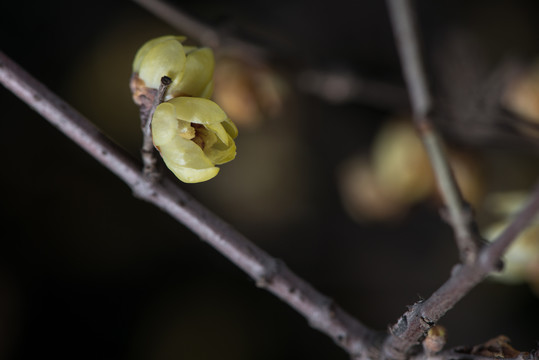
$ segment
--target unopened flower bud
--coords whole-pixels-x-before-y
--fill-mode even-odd
[[[135,57],[133,64],[133,72],[142,83],[138,85],[158,90],[162,76],[168,76],[172,81],[164,100],[180,96],[186,96],[210,98],[213,90],[213,75],[215,63],[213,52],[210,48],[199,48],[192,46],[185,46],[181,44],[186,38],[182,36],[164,36],[149,41],[140,48]]]
[[[441,351],[445,345],[447,340],[446,337],[447,337],[445,328],[440,325],[436,325],[428,330],[427,335],[423,341],[422,344],[425,351],[428,355],[432,355],[437,353]]]

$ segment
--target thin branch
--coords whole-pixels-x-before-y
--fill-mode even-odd
[[[160,175],[157,169],[157,155],[154,147],[151,128],[151,124],[154,112],[157,106],[163,102],[168,88],[172,82],[172,79],[167,76],[162,76],[161,83],[153,102],[149,111],[144,110],[140,112],[141,116],[141,127],[143,135],[143,144],[141,149],[141,153],[143,162],[143,174],[151,181],[158,181]]]
[[[432,102],[428,87],[420,53],[416,28],[409,0],[387,0],[390,15],[406,81],[411,97],[415,123],[422,137],[433,167],[441,194],[448,209],[450,222],[454,229],[463,264],[455,267],[449,280],[436,291],[427,300],[416,303],[407,311],[391,329],[391,333],[384,343],[381,356],[385,359],[404,359],[410,355],[411,348],[418,345],[419,341],[438,321],[453,306],[492,271],[497,270],[500,266],[500,257],[519,232],[528,225],[539,208],[539,184],[532,197],[530,202],[507,229],[491,244],[480,249],[480,239],[473,229],[473,218],[466,206],[447,161],[440,138],[437,134],[429,117],[431,112]]]
[[[22,69],[0,51],[0,82],[115,174],[133,189],[135,195],[159,207],[188,228],[253,278],[259,287],[265,288],[304,316],[312,326],[329,336],[341,347],[356,359],[376,359],[381,340],[381,335],[371,330],[340,308],[331,300],[295,274],[282,262],[272,257],[247,239],[183,191],[174,183],[166,179],[159,183],[149,181],[140,170],[140,165],[109,139],[84,117]]]
[[[414,16],[410,4],[408,0],[387,0],[388,9],[402,65],[407,86],[409,90],[414,114],[418,116],[416,122],[427,121],[426,117],[431,109],[432,102],[421,56]]]
[[[454,230],[457,244],[462,262],[467,263],[474,262],[480,245],[480,240],[474,230],[474,222],[472,214],[463,198],[447,159],[442,142],[430,118],[432,107],[432,100],[429,90],[420,51],[414,16],[409,0],[387,0],[389,12],[407,86],[410,94],[414,116],[414,120],[430,159],[441,195],[447,208],[449,221]]]
[[[505,252],[514,240],[518,234],[530,224],[539,211],[539,183],[529,197],[526,205],[501,234],[480,253],[479,262],[484,266],[492,268],[498,266],[498,260]]]
[[[391,330],[391,335],[386,339],[383,349],[383,359],[404,359],[411,348],[416,345],[428,330],[438,322],[440,318],[492,271],[500,270],[500,258],[519,233],[529,225],[539,211],[539,182],[530,197],[527,204],[514,219],[512,223],[491,243],[483,247],[479,254],[477,263],[458,265],[454,268],[450,279],[436,291],[426,300],[415,304],[401,317],[396,325]]]
[[[143,7],[147,10],[173,27],[181,31],[191,38],[195,39],[200,43],[213,48],[218,47],[223,43],[220,35],[210,27],[188,15],[184,12],[164,1],[156,0],[132,0],[136,3]]]
[[[352,102],[356,102],[373,106],[385,109],[398,110],[406,109],[410,106],[406,91],[403,87],[380,81],[359,76],[350,71],[342,70],[332,70],[309,69],[299,72],[297,78],[297,82],[299,89],[313,95],[320,97],[325,100],[337,104]]]
[[[176,6],[173,6],[164,1],[158,0],[132,0],[188,37],[203,45],[216,49],[227,47],[228,49],[237,51],[243,54],[249,55],[249,58],[254,58],[261,59],[267,56],[267,51],[260,47],[233,37],[222,35],[217,31],[211,27],[197,20],[180,9]]]
[[[333,103],[357,102],[385,109],[401,110],[409,108],[409,101],[403,88],[398,86],[373,79],[364,78],[353,74],[334,71],[326,71],[309,69],[302,71],[298,71],[299,75],[296,80],[300,90],[320,97]],[[223,35],[223,31],[219,31],[210,25],[204,24],[177,7],[161,0],[132,0],[156,16],[196,42],[205,46],[211,47],[217,51],[225,50],[229,53],[240,53],[243,61],[248,61],[258,64],[269,58],[267,50],[250,42],[244,41],[232,36]]]

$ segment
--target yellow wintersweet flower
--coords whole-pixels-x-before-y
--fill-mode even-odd
[[[149,88],[158,89],[161,83],[161,78],[166,75],[173,81],[168,89],[165,100],[180,96],[188,96],[210,98],[213,91],[213,75],[215,62],[212,50],[208,48],[201,48],[181,45],[187,37],[181,36],[164,36],[148,41],[138,50],[133,63],[133,71],[143,83],[139,85]]]
[[[236,147],[233,139],[237,136],[237,128],[217,104],[208,99],[196,97],[176,97],[159,105],[154,112],[152,123],[152,134],[155,147],[159,150],[166,165],[181,181],[188,183],[202,182],[215,177],[220,169],[215,166],[234,160],[236,153]]]
[[[536,217],[529,226],[521,232],[507,250],[504,256],[504,267],[502,272],[491,274],[491,278],[498,281],[513,284],[527,282],[539,297],[539,217]],[[502,232],[510,223],[514,217],[514,215],[524,204],[530,195],[523,191],[511,191],[491,194],[487,200],[487,205],[493,214],[501,215],[505,215],[506,218],[491,225],[483,231],[487,238],[492,240]]]
[[[164,36],[149,41],[140,48],[134,59],[131,85],[134,101],[141,107],[141,113],[149,113],[153,107],[155,94],[160,87],[162,78],[166,76],[172,81],[166,89],[163,103],[156,107],[151,122],[151,134],[154,145],[159,151],[166,165],[180,180],[190,183],[206,181],[216,176],[219,170],[216,166],[233,160],[236,154],[234,139],[237,135],[237,129],[225,113],[217,104],[210,100],[213,90],[213,77],[215,62],[212,50],[208,48],[199,48],[181,44],[186,38],[182,36]]]

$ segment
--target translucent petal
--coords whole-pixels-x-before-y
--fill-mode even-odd
[[[238,135],[238,130],[235,124],[228,118],[222,123],[222,124],[225,129],[232,139],[235,139]]]
[[[161,103],[155,110],[152,121],[152,135],[153,141],[155,146],[161,146],[170,142],[179,131],[179,126],[178,122],[176,118],[176,113],[175,108],[172,104],[166,103]]]
[[[199,97],[206,92],[206,88],[212,80],[215,62],[212,49],[207,48],[203,48],[194,50],[187,54],[186,58],[185,69],[182,81],[175,85],[173,84],[168,92],[174,96],[188,96]]]
[[[214,165],[197,144],[190,140],[185,139],[179,136],[175,136],[169,143],[160,145],[159,150],[168,167],[168,163],[178,166],[188,167],[198,169],[213,167]]]
[[[217,124],[227,119],[227,115],[217,104],[210,100],[204,98],[190,97],[180,97],[171,99],[167,102],[175,106],[177,117],[182,120],[205,125],[208,124]]]
[[[216,142],[213,146],[204,148],[204,151],[206,155],[213,164],[219,165],[231,161],[235,158],[236,154],[236,145],[231,137],[229,140],[229,145],[225,145],[224,143],[220,142]]]
[[[152,48],[156,45],[162,42],[170,40],[175,40],[179,42],[182,42],[186,40],[186,36],[177,36],[167,35],[169,36],[164,36],[153,39],[147,42],[137,51],[133,64],[133,72],[139,73],[140,69],[140,65],[143,59],[149,51]]]
[[[226,145],[230,144],[229,143],[230,137],[228,133],[223,126],[221,122],[216,124],[205,124],[204,126],[209,130],[215,134],[216,134],[220,141]]]
[[[212,96],[214,88],[214,83],[212,78],[211,81],[207,84],[206,88],[202,91],[199,97],[206,98],[208,99]]]
[[[140,63],[139,76],[145,83],[147,87],[154,88],[159,88],[162,76],[169,76],[173,81],[171,85],[173,87],[181,82],[183,75],[186,61],[186,57],[181,43],[173,39],[169,39],[160,42],[151,47],[142,58]]]
[[[186,54],[187,55],[193,51],[197,50],[199,48],[195,46],[185,46],[184,44],[184,50]]]
[[[169,169],[182,181],[186,183],[196,183],[205,181],[209,180],[217,175],[219,171],[219,168],[215,167],[204,169],[192,169],[190,168],[169,166]]]

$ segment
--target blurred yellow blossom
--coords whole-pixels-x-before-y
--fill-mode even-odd
[[[372,152],[372,165],[376,179],[381,188],[392,198],[400,204],[410,204],[423,199],[434,190],[435,185],[434,178],[426,151],[411,121],[398,120],[387,122],[380,130],[375,139]]]
[[[510,110],[527,120],[537,123],[539,123],[539,61],[537,61],[513,79],[507,88],[502,100],[505,106]]]
[[[215,99],[237,124],[251,127],[259,125],[265,120],[277,116],[282,112],[285,100],[289,93],[288,85],[276,72],[264,64],[247,61],[240,56],[221,55],[218,59],[215,70]]]
[[[527,282],[539,296],[539,218],[536,217],[530,226],[520,233],[517,238],[511,245],[504,255],[504,268],[502,272],[492,274],[492,279],[506,283],[515,284]],[[505,219],[490,225],[484,231],[486,238],[492,240],[502,232],[510,223],[513,217],[525,203],[528,196],[524,191],[510,191],[490,195],[486,202],[492,212],[499,215],[503,215]]]
[[[536,222],[522,232],[518,237],[511,245],[504,256],[504,268],[501,272],[492,274],[492,279],[506,283],[515,284],[528,282],[539,296],[539,223]],[[494,239],[496,235],[500,234],[505,227],[509,225],[509,221],[504,221],[491,225],[484,234],[490,239]]]
[[[350,160],[343,163],[340,173],[340,190],[344,205],[353,218],[362,221],[368,220],[381,221],[394,220],[403,215],[409,208],[433,195],[437,195],[435,179],[433,174],[428,156],[411,120],[392,120],[384,124],[376,135],[372,148],[370,159],[363,158]],[[472,205],[477,206],[481,201],[483,194],[483,180],[479,163],[474,157],[451,149],[448,153],[449,160],[458,183],[462,190],[464,196]]]

